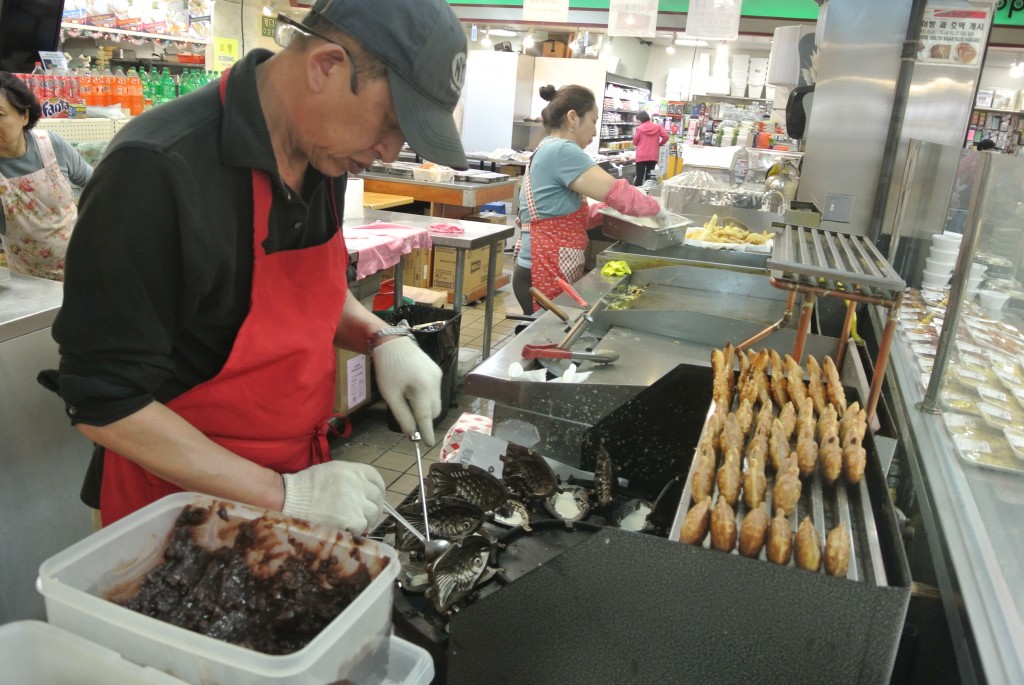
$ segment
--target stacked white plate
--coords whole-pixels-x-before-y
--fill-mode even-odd
[[[929,256],[926,260],[926,267],[923,273],[922,286],[925,287],[941,289],[947,285],[955,265],[961,242],[962,234],[944,232],[933,236]]]

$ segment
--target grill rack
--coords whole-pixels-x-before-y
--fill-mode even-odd
[[[801,362],[815,302],[818,297],[831,297],[846,300],[846,314],[835,355],[835,363],[841,368],[852,326],[855,307],[858,303],[879,305],[889,309],[887,324],[881,336],[870,389],[865,406],[869,425],[875,425],[875,415],[898,314],[906,284],[871,241],[864,236],[787,224],[775,239],[772,253],[766,262],[772,287],[790,291],[786,309],[779,321],[739,344],[739,349],[746,349],[789,324],[798,292],[802,295],[801,311],[792,356]]]
[[[816,468],[811,478],[803,479],[799,504],[788,517],[794,537],[800,523],[806,515],[810,514],[818,534],[823,554],[827,533],[839,523],[844,523],[851,537],[850,565],[846,579],[886,587],[888,582],[873,511],[865,479],[855,485],[849,484],[842,475],[834,485],[825,484],[821,476],[820,468]],[[693,504],[692,499],[691,478],[700,460],[694,457],[687,472],[683,493],[669,535],[670,539],[677,540],[684,517]],[[734,508],[736,515],[737,545],[728,554],[739,556],[738,536],[744,518],[748,510],[741,495]],[[775,475],[767,466],[765,474],[768,484],[765,496],[770,516],[774,515],[772,504]],[[870,432],[866,432],[863,444],[869,459],[877,458]],[[717,553],[711,546],[710,527],[700,546]],[[757,558],[764,563],[772,563],[766,558],[767,540]],[[716,504],[719,494],[716,477],[712,497],[712,505]],[[799,570],[795,563],[795,537],[794,552],[787,566]],[[698,445],[703,443],[707,429],[706,420]],[[716,406],[712,401],[706,419],[714,413]],[[741,462],[741,469],[746,466],[747,457],[744,453]],[[818,574],[826,575],[823,564]]]

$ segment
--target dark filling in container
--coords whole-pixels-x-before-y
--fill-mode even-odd
[[[288,540],[292,548],[286,555],[280,552],[280,539],[259,532],[267,526],[265,518],[234,522],[237,532],[234,543],[211,552],[195,541],[195,529],[207,522],[213,512],[208,508],[188,506],[184,509],[173,528],[161,563],[147,574],[138,591],[120,605],[158,619],[218,639],[271,655],[289,654],[306,646],[370,584],[372,577],[362,563],[356,573],[342,573],[336,557],[321,558],[314,549],[293,538]],[[262,560],[254,570],[247,557]],[[216,514],[227,521],[226,512],[220,507]]]

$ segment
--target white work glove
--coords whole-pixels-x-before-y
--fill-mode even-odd
[[[418,431],[424,444],[429,446],[434,444],[433,418],[442,411],[441,384],[443,374],[439,366],[409,337],[397,337],[372,349],[373,364],[378,387],[383,398],[391,410],[403,433],[408,435]]]
[[[673,219],[673,216],[663,208],[661,208],[654,217],[659,227],[664,227],[672,223]]]
[[[285,514],[360,534],[364,533],[381,516],[385,485],[382,478],[376,469],[368,464],[338,461],[333,461],[313,466],[293,474],[284,474],[285,498],[282,510]]]

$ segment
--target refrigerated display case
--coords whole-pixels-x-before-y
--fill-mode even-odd
[[[1024,204],[1019,201],[1024,184],[1024,160],[974,151],[961,152],[956,179],[937,179],[928,161],[956,153],[956,148],[914,141],[907,163],[917,169],[905,175],[900,195],[903,216],[891,238],[890,253],[907,282],[935,284],[936,254],[955,253],[948,282],[906,291],[887,372],[887,398],[913,481],[914,507],[919,508],[962,682],[1024,682],[1024,574],[1024,550],[1020,512],[1024,499],[1024,295],[1020,282],[1024,248]],[[945,189],[946,208],[965,204],[962,234],[952,232],[941,214],[924,210],[925,204],[935,208],[938,189]],[[870,315],[876,330],[883,324],[883,312],[873,308]]]

